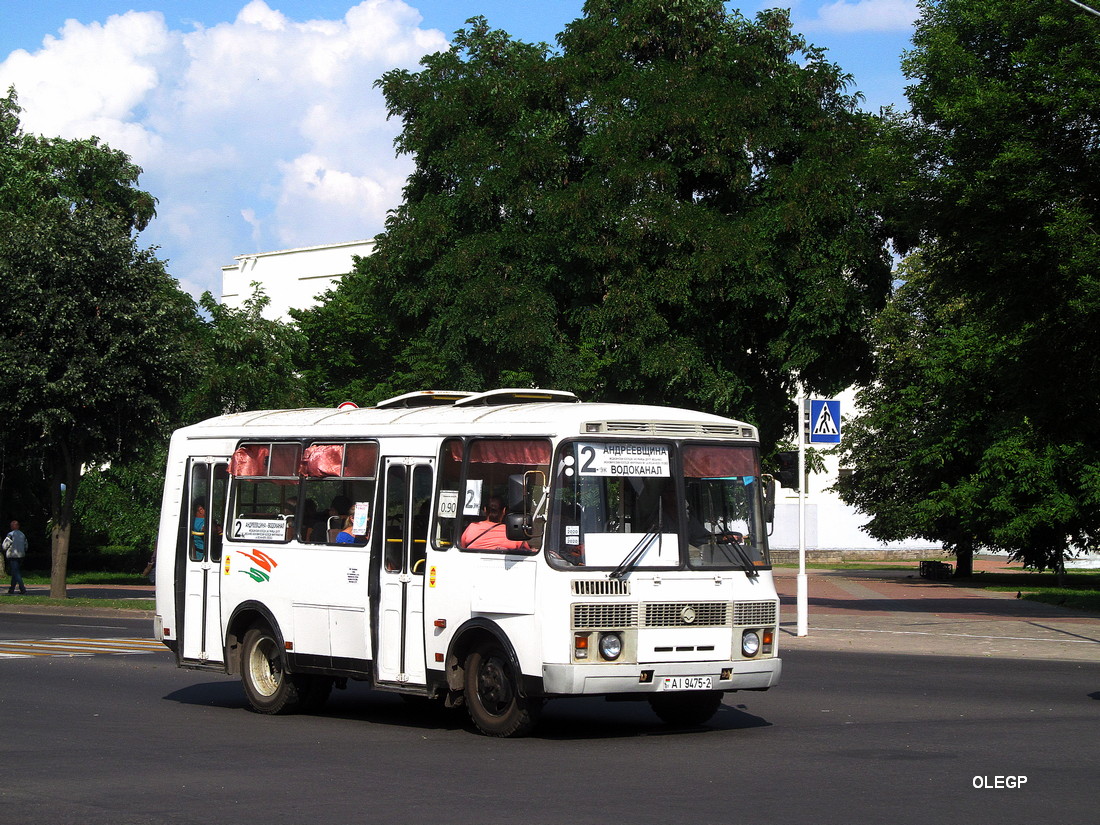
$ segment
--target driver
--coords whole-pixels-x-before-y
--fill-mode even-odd
[[[519,549],[530,550],[530,545],[525,541],[509,540],[506,536],[506,529],[503,521],[507,510],[501,497],[494,495],[489,497],[486,504],[482,509],[482,520],[470,524],[462,533],[459,546],[464,549]]]

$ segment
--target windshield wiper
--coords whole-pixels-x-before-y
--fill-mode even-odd
[[[720,536],[715,534],[714,538],[717,545],[723,547],[731,547],[742,563],[745,567],[744,571],[747,577],[751,578],[755,578],[759,576],[759,572],[755,567],[754,563],[742,544],[730,538],[724,538],[727,533]]]
[[[662,535],[658,530],[647,532],[628,554],[618,566],[609,574],[609,578],[614,579],[622,578],[625,574],[635,567],[642,557],[652,544],[656,540]]]

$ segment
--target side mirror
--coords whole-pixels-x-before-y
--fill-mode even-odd
[[[772,476],[766,475],[761,476],[763,482],[762,491],[764,498],[764,512],[765,522],[770,525],[774,523],[776,492],[776,481]]]
[[[531,538],[531,530],[523,513],[506,513],[504,520],[507,539],[511,541],[526,541]]]

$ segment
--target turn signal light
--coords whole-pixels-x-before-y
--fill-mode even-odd
[[[585,633],[576,633],[574,637],[574,657],[578,659],[583,659],[588,657],[589,636]]]

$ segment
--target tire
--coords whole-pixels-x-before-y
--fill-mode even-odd
[[[648,698],[651,707],[658,717],[667,724],[678,726],[696,726],[704,724],[714,716],[721,704],[722,691],[703,691],[701,692],[669,693],[655,693]]]
[[[480,644],[466,660],[464,678],[465,700],[471,720],[483,734],[496,737],[526,736],[534,728],[541,714],[542,700],[520,696],[514,670],[507,654],[499,643],[493,641]]]
[[[276,637],[266,626],[252,627],[244,636],[241,655],[240,671],[245,694],[249,704],[257,713],[276,714],[295,712],[299,707],[302,699],[299,689],[300,681],[294,678],[285,670],[285,660]]]

